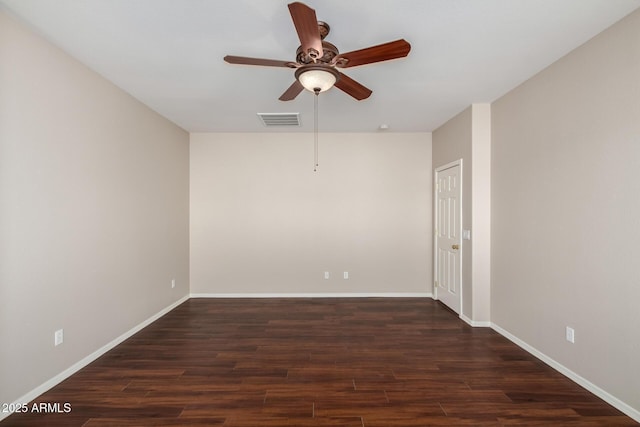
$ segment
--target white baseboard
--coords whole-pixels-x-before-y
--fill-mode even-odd
[[[191,293],[190,298],[369,298],[373,297],[390,298],[432,298],[432,293],[423,293]]]
[[[25,394],[8,407],[17,407],[21,404],[30,402],[89,364],[113,348],[138,332],[189,299],[189,295],[185,296],[168,306],[128,331],[113,340],[71,366],[39,386]],[[0,421],[10,415],[10,412],[0,412]]]
[[[469,318],[465,315],[464,314],[460,314],[459,318],[468,324],[473,327],[491,327],[493,324],[489,321],[476,321]]]
[[[494,323],[491,323],[491,328],[511,341],[570,379],[605,401],[636,421],[640,422],[640,411],[632,407],[579,375],[553,359],[510,333]]]

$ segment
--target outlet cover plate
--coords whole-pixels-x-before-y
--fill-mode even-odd
[[[63,329],[58,329],[60,330],[55,331],[54,336],[54,345],[57,346],[63,343],[64,337],[63,333]]]
[[[575,343],[575,332],[573,328],[567,326],[566,329],[566,340],[572,343]]]

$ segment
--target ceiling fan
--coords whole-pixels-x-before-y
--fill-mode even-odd
[[[337,68],[346,68],[404,57],[410,52],[411,47],[409,43],[402,39],[346,53],[340,53],[334,45],[324,40],[330,30],[329,25],[321,21],[317,21],[315,10],[300,2],[295,2],[288,5],[289,10],[301,44],[297,49],[295,62],[278,60],[244,57],[228,55],[224,57],[225,61],[232,64],[253,65],[291,68],[295,70],[296,81],[278,98],[283,101],[293,100],[304,88],[316,94],[327,90],[334,86],[358,100],[366,99],[372,94],[371,90],[340,72]]]

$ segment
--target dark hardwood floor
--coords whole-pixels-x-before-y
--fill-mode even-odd
[[[248,426],[461,426],[630,426],[639,424],[488,328],[471,328],[440,304],[430,299],[396,298],[365,298],[361,299],[191,299],[38,398],[35,403],[59,403],[63,413],[65,403],[71,404],[69,413],[15,414],[0,422],[1,426]]]

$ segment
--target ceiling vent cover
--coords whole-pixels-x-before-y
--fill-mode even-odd
[[[270,127],[293,126],[300,126],[299,115],[301,113],[257,113],[265,127]]]

